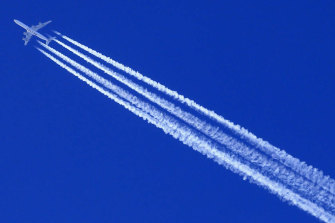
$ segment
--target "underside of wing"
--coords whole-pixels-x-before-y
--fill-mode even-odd
[[[26,32],[24,33],[25,37],[23,37],[24,43],[25,41],[24,45],[28,45],[27,44],[31,38],[32,36],[32,34]]]

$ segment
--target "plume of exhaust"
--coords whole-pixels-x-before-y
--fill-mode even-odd
[[[132,95],[115,96],[116,92],[112,93],[86,78],[51,55],[40,49],[38,50],[43,53],[43,54],[60,66],[92,87],[108,97],[133,113],[157,127],[163,130],[165,133],[170,135],[187,145],[228,168],[255,183],[265,188],[273,193],[306,211],[325,222],[335,222],[335,216],[325,210],[311,201],[302,197],[280,183],[272,180],[269,178],[261,174],[246,163],[243,163],[240,159],[220,150],[217,145],[210,140],[198,134],[193,130],[179,122],[173,118],[164,114],[153,107],[141,101]],[[126,96],[130,101],[122,97]]]
[[[114,72],[108,68],[74,49],[61,42],[56,40],[57,43],[69,50],[86,61],[90,63],[142,95],[147,98],[152,102],[157,104],[196,129],[220,143],[252,164],[257,167],[262,174],[276,178],[281,182],[291,187],[292,189],[314,201],[320,205],[328,208],[331,210],[335,210],[335,199],[334,195],[316,185],[283,165],[277,161],[271,159],[263,154],[258,152],[232,137],[227,135],[217,128],[201,120],[200,119],[176,106],[172,103],[162,98],[142,87],[124,77],[124,76]],[[40,44],[53,53],[106,87],[111,89],[112,84],[108,81],[102,78],[93,72],[52,48],[40,42]],[[112,87],[115,91],[115,86]]]
[[[274,146],[250,132],[246,129],[228,120],[211,110],[205,108],[194,101],[180,94],[176,91],[172,90],[160,83],[155,81],[128,67],[74,40],[67,36],[55,31],[59,35],[66,40],[78,47],[103,60],[108,63],[153,87],[178,101],[187,105],[198,112],[216,121],[232,131],[244,141],[249,143],[264,153],[279,161],[298,173],[307,178],[315,184],[320,185],[331,193],[335,195],[335,180],[323,174],[323,172],[305,163]]]

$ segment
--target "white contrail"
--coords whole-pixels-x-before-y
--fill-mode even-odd
[[[117,96],[113,94],[94,83],[44,51],[39,49],[43,54],[52,60],[57,64],[89,85],[100,92],[140,117],[159,128],[161,128],[165,133],[169,134],[180,141],[198,151],[211,158],[235,172],[249,179],[253,182],[267,189],[273,193],[306,211],[325,222],[335,222],[335,216],[308,200],[290,190],[280,183],[276,182],[261,174],[256,170],[245,164],[240,162],[241,161],[219,150],[217,146],[191,129],[172,118],[160,112],[141,101],[134,96],[129,94],[130,103],[136,104],[137,108],[133,106],[126,101]]]
[[[124,76],[114,72],[108,68],[65,44],[60,41],[56,40],[56,42],[91,64],[102,70],[116,79],[160,106],[168,111],[172,114],[194,127],[198,130],[220,143],[247,160],[252,164],[258,166],[259,170],[262,174],[271,175],[272,177],[276,177],[283,183],[290,186],[299,193],[303,194],[313,200],[320,205],[325,205],[335,211],[335,196],[324,190],[320,190],[319,185],[315,185],[307,181],[302,177],[291,171],[284,166],[279,164],[253,149],[250,148],[233,138],[228,136],[219,129],[203,121],[191,114],[184,111],[170,102],[149,91],[126,78]],[[42,43],[40,44],[76,68],[87,74],[106,87],[110,87],[110,83],[107,81],[101,81],[100,77],[89,70],[85,69],[79,64],[52,48]]]
[[[116,79],[160,106],[168,111],[172,114],[194,127],[201,132],[215,140],[242,157],[252,164],[257,166],[262,174],[269,175],[277,178],[284,184],[288,185],[297,192],[306,196],[320,205],[324,205],[333,210],[335,210],[335,197],[326,190],[320,189],[319,185],[315,185],[307,181],[302,177],[298,175],[276,161],[272,160],[255,150],[248,147],[239,141],[227,135],[217,128],[203,121],[191,114],[184,111],[170,102],[164,99],[131,81],[119,74],[114,72],[108,68],[74,49],[61,42],[62,41],[54,40],[59,44],[93,65],[102,70]],[[103,82],[100,77],[91,71],[85,68],[81,65],[52,48],[40,42],[40,44],[70,64],[91,77],[101,84],[110,89],[111,83],[105,80]]]
[[[260,138],[257,137],[246,129],[228,120],[212,111],[205,108],[194,101],[170,89],[165,86],[118,62],[68,37],[57,32],[55,32],[66,40],[106,62],[146,83],[164,93],[185,104],[199,112],[220,123],[231,130],[236,134],[246,141],[270,156],[284,164],[288,167],[312,181],[314,183],[321,186],[331,193],[335,195],[335,181],[328,176],[324,176],[321,171],[309,165],[290,155]]]

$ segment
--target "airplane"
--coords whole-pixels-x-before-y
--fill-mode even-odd
[[[23,44],[26,45],[28,43],[32,36],[36,36],[41,39],[46,41],[47,46],[52,40],[57,39],[54,37],[50,37],[48,38],[37,32],[40,29],[48,24],[52,22],[51,20],[44,23],[41,23],[41,21],[38,25],[29,27],[21,22],[15,19],[14,18],[14,22],[23,28],[26,29],[26,32],[24,32],[25,37],[23,39],[25,43]]]

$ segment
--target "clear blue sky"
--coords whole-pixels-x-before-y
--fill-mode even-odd
[[[32,26],[52,18],[53,22],[40,31],[44,34],[57,30],[133,68],[197,101],[297,157],[335,177],[334,148],[335,105],[334,101],[335,3],[331,1],[128,1],[16,1],[3,1],[0,10],[0,59],[0,222],[82,222],[293,222],[318,222],[315,218],[293,206],[287,204],[255,185],[245,182],[241,178],[155,128],[93,90],[47,59],[35,50],[36,38],[25,47],[22,40],[23,30],[14,23],[13,18]]]

